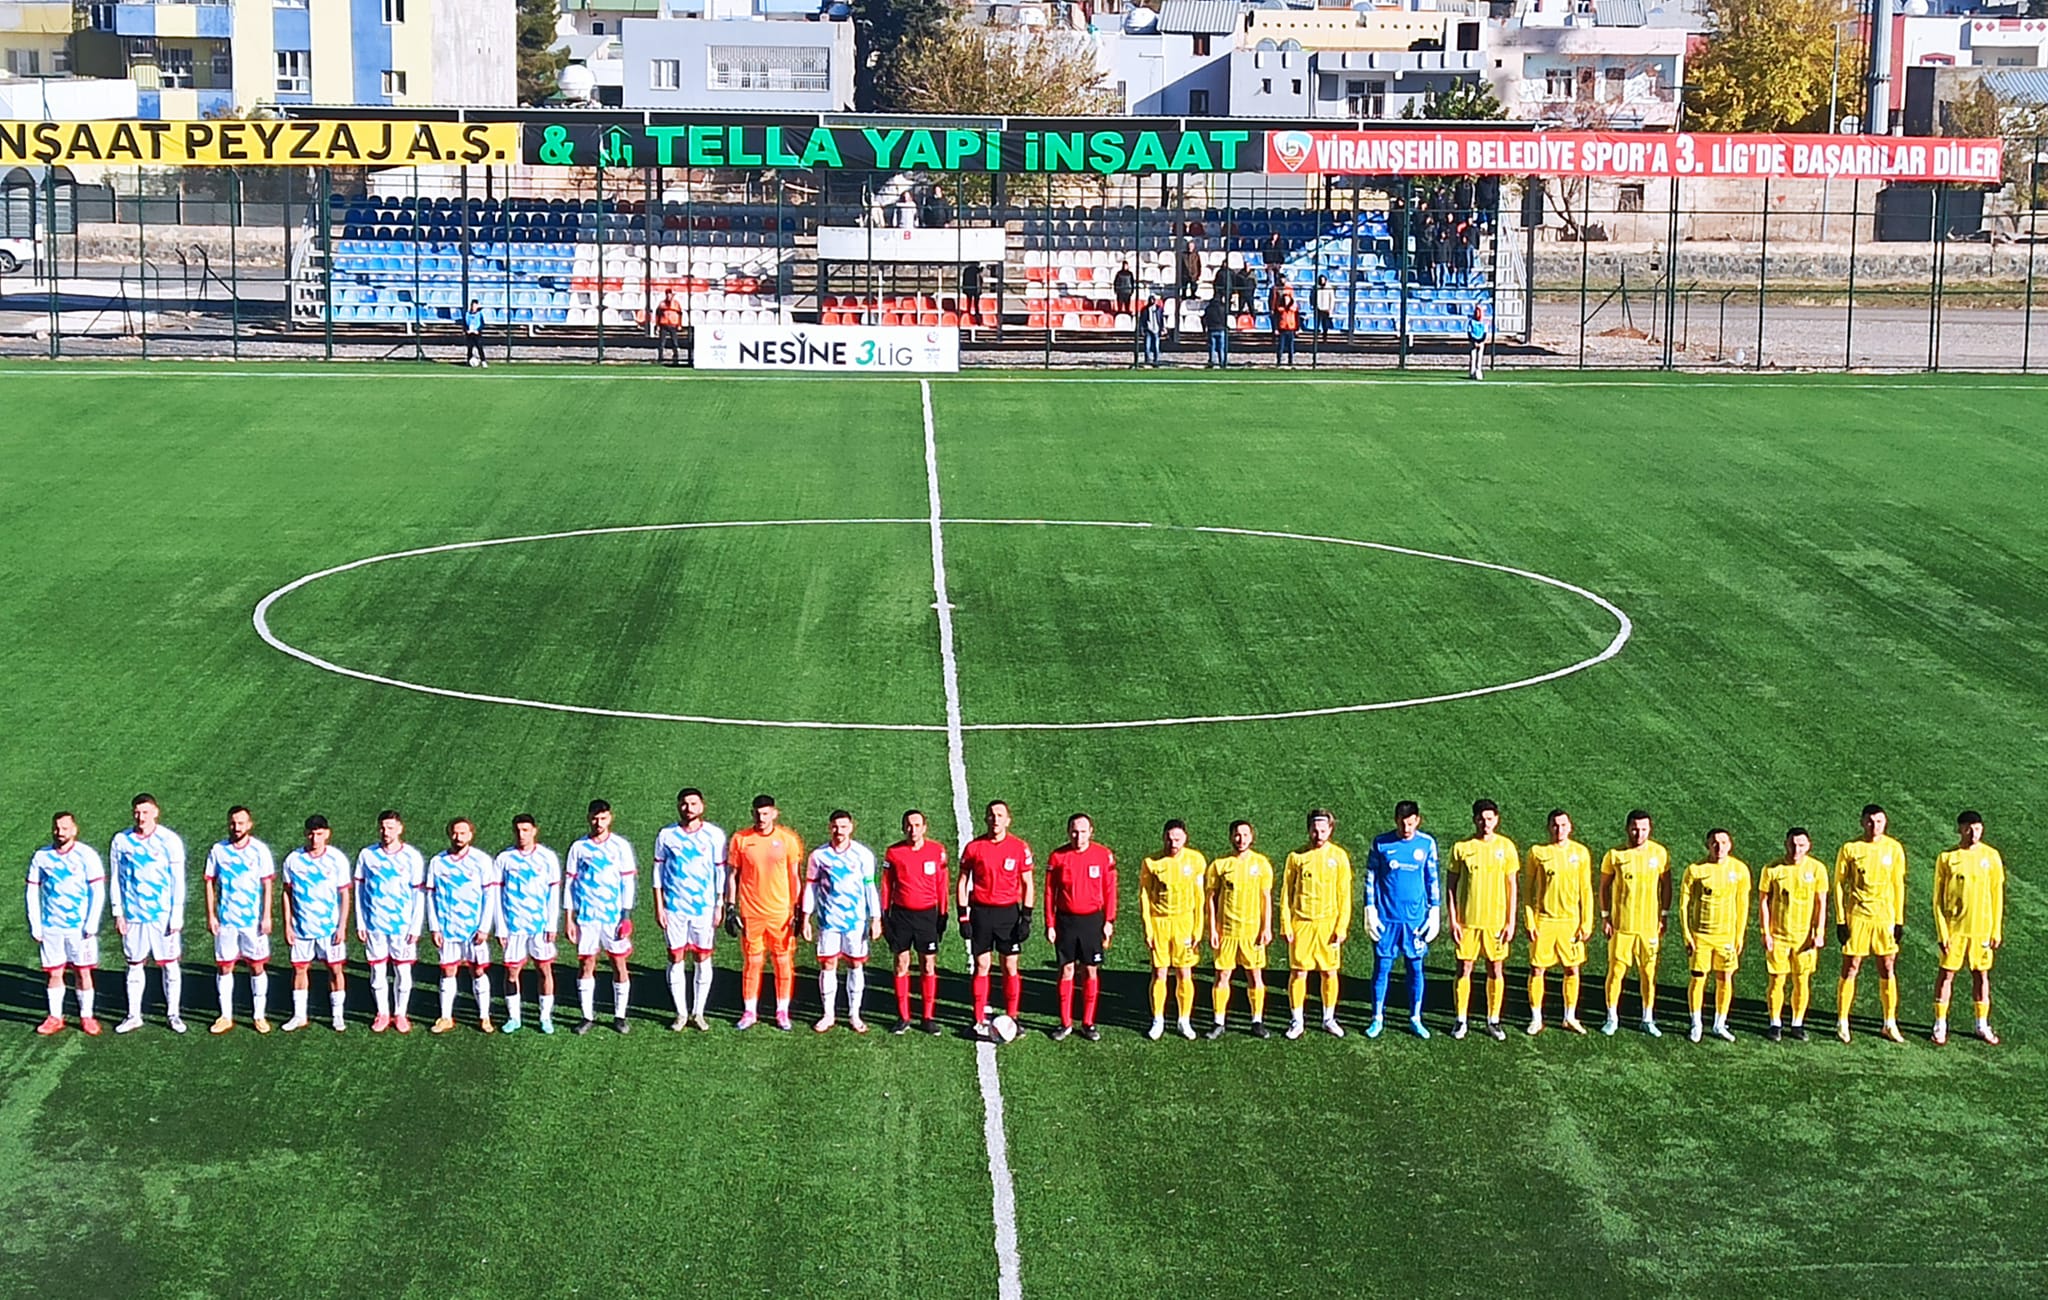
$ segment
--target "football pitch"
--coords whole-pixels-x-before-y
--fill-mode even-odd
[[[1168,1295],[2025,1295],[2048,1290],[2048,902],[2040,887],[2048,635],[2048,382],[1944,377],[1158,378],[733,379],[589,368],[58,366],[0,369],[0,836],[15,882],[61,807],[101,852],[146,789],[191,851],[183,1038],[166,1031],[152,973],[147,1027],[127,1036],[36,1038],[43,983],[16,894],[0,931],[0,1295]],[[1447,852],[1484,795],[1522,846],[1563,806],[1597,859],[1640,805],[1681,868],[1713,825],[1759,870],[1800,822],[1827,863],[1875,799],[1910,852],[1900,1046],[1877,1037],[1875,970],[1865,968],[1854,1043],[1834,1042],[1836,945],[1821,954],[1809,1043],[1766,1041],[1760,945],[1738,976],[1734,1044],[1684,1041],[1683,956],[1664,957],[1661,1040],[1623,1033],[1525,1037],[1524,944],[1509,964],[1508,1041],[1449,1038],[1449,938],[1431,953],[1427,1043],[1407,1035],[1402,977],[1387,1036],[1366,1039],[1372,951],[1359,926],[1345,955],[1344,1038],[1307,1037],[1152,1043],[1135,869],[1173,816],[1212,857],[1242,815],[1277,865],[1321,805],[1356,861],[1408,797]],[[943,943],[943,1036],[815,1034],[815,964],[799,958],[798,1033],[736,1032],[738,946],[721,936],[712,1033],[674,1034],[646,868],[685,784],[732,830],[767,791],[809,845],[842,805],[879,853],[913,805],[953,844],[958,814],[1004,798],[1041,863],[1082,809],[1126,867],[1098,1042],[1051,1042],[1056,975],[1042,929],[1025,951],[1024,1035],[996,1050],[968,1039],[962,941]],[[459,1033],[372,1036],[359,945],[349,1028],[298,1032],[206,1035],[215,1006],[198,864],[236,802],[281,856],[317,811],[352,855],[394,806],[428,854],[450,816],[474,816],[494,852],[522,810],[564,851],[599,796],[642,861],[631,1034],[489,1036]],[[1931,1046],[1932,866],[1963,806],[1981,807],[2010,871],[1991,1048],[1972,1039],[1966,977],[1949,1046]],[[119,940],[103,930],[100,1016],[122,1015]],[[1594,938],[1580,1008],[1597,1023],[1606,945]],[[890,974],[875,962],[868,1019],[894,1022]],[[1275,942],[1270,1024],[1286,1023],[1284,944]],[[431,1020],[436,972],[422,963],[414,1019]],[[290,1007],[280,962],[270,1015]]]

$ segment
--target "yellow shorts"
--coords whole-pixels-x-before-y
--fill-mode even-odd
[[[1739,940],[1733,938],[1718,942],[1704,936],[1697,939],[1689,954],[1691,974],[1698,975],[1713,973],[1733,973],[1739,968],[1741,945]]]
[[[1463,938],[1456,943],[1456,959],[1461,962],[1484,960],[1489,963],[1506,960],[1509,945],[1500,941],[1500,928],[1482,930],[1468,925],[1463,932]]]
[[[1341,945],[1320,937],[1312,937],[1297,931],[1296,937],[1289,942],[1289,969],[1305,971],[1337,972],[1341,965]]]
[[[1893,927],[1879,923],[1873,919],[1862,915],[1852,915],[1849,921],[1849,931],[1843,952],[1848,957],[1893,956],[1899,951],[1899,945],[1893,934]]]
[[[1609,969],[1625,971],[1633,967],[1654,976],[1657,963],[1661,936],[1616,932],[1611,938],[1609,948]]]
[[[1155,969],[1191,967],[1198,964],[1200,956],[1199,945],[1189,938],[1181,936],[1156,936],[1150,947],[1151,965]]]
[[[1766,955],[1767,971],[1772,976],[1801,975],[1811,975],[1817,968],[1818,950],[1809,948],[1801,949],[1801,940],[1790,940],[1773,936],[1771,949]]]
[[[1994,953],[1988,939],[1983,937],[1955,935],[1950,940],[1940,959],[1941,970],[1952,972],[1962,970],[1966,965],[1972,971],[1989,971],[1993,965]]]
[[[1241,967],[1248,970],[1265,970],[1267,963],[1266,946],[1251,938],[1238,938],[1224,935],[1215,950],[1215,968],[1220,971],[1227,971]]]
[[[1585,943],[1577,937],[1577,927],[1571,920],[1539,918],[1530,939],[1529,958],[1531,966],[1537,969],[1547,969],[1554,966],[1573,968],[1584,965],[1586,955]]]

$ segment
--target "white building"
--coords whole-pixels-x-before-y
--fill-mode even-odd
[[[1684,25],[1653,25],[1641,0],[1523,0],[1514,16],[1493,24],[1489,76],[1496,94],[1513,120],[1557,121],[1585,129],[1669,128],[1675,124],[1687,46],[1694,34]]]

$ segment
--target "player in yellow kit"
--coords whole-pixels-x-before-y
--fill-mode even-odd
[[[1594,898],[1590,852],[1573,838],[1573,822],[1563,809],[1553,809],[1547,819],[1550,841],[1529,847],[1520,891],[1524,925],[1529,937],[1531,1019],[1526,1032],[1532,1035],[1542,1032],[1545,977],[1551,967],[1563,967],[1561,1024],[1572,1033],[1585,1034],[1577,1013],[1581,973],[1594,920]]]
[[[1715,1013],[1711,1032],[1723,1041],[1735,1041],[1727,1020],[1733,1003],[1733,983],[1745,942],[1752,881],[1750,866],[1732,855],[1732,836],[1723,828],[1710,829],[1705,840],[1706,860],[1689,865],[1683,877],[1680,900],[1681,923],[1689,957],[1689,1040],[1701,1042],[1705,985],[1711,976],[1715,984]]]
[[[1152,1041],[1162,1038],[1169,969],[1177,974],[1178,1029],[1189,1041],[1197,1037],[1191,1021],[1195,999],[1193,969],[1198,961],[1203,917],[1207,864],[1202,854],[1188,846],[1186,826],[1179,818],[1164,823],[1162,856],[1143,859],[1140,880],[1143,922],[1152,964],[1151,1004],[1154,1017],[1147,1035]]]
[[[1626,816],[1626,845],[1607,850],[1601,865],[1599,892],[1603,931],[1610,943],[1606,984],[1607,1015],[1602,1031],[1610,1036],[1618,1030],[1621,997],[1627,973],[1632,966],[1638,970],[1642,1031],[1653,1037],[1662,1037],[1654,1018],[1658,953],[1668,920],[1672,889],[1668,850],[1651,838],[1652,818],[1639,808]]]
[[[1947,1014],[1955,973],[1967,965],[1972,973],[1977,1035],[1989,1045],[2000,1042],[1989,1022],[1991,969],[1994,951],[2003,945],[2004,869],[2000,853],[1982,842],[1984,829],[1981,814],[1968,809],[1958,816],[1958,844],[1937,857],[1933,898],[1936,930],[1941,959],[1935,997],[1933,1042],[1939,1045],[1947,1042]]]
[[[1792,827],[1786,832],[1784,856],[1764,868],[1758,883],[1759,926],[1767,963],[1770,1025],[1766,1036],[1780,1042],[1785,1034],[1782,1017],[1790,980],[1791,1032],[1797,1040],[1806,1041],[1805,1017],[1810,1001],[1811,981],[1825,937],[1828,878],[1822,863],[1810,856],[1811,837],[1804,827]]]
[[[1206,921],[1216,969],[1212,1000],[1214,1024],[1207,1037],[1213,1040],[1224,1036],[1232,972],[1241,966],[1246,972],[1251,1013],[1251,1035],[1263,1039],[1270,1035],[1262,1020],[1266,995],[1264,975],[1267,948],[1273,936],[1272,888],[1274,881],[1272,864],[1264,855],[1253,851],[1255,832],[1250,822],[1238,819],[1229,826],[1233,854],[1211,861],[1206,879]]]
[[[1500,1024],[1505,982],[1505,960],[1514,937],[1518,887],[1516,845],[1498,831],[1500,816],[1496,802],[1484,798],[1473,804],[1474,837],[1454,844],[1450,866],[1450,920],[1458,964],[1455,988],[1456,1019],[1451,1035],[1459,1040],[1466,1036],[1474,964],[1483,956],[1488,968],[1486,1031],[1497,1041],[1506,1037]]]
[[[1321,973],[1323,1028],[1340,1039],[1345,1032],[1337,1019],[1342,944],[1346,942],[1353,909],[1353,868],[1347,852],[1331,841],[1335,820],[1327,810],[1315,809],[1307,816],[1308,842],[1285,859],[1282,890],[1282,927],[1289,946],[1291,1021],[1285,1037],[1297,1040],[1303,1033],[1308,974],[1313,971]]]
[[[1837,854],[1835,869],[1834,911],[1838,941],[1843,945],[1843,963],[1838,995],[1838,1038],[1844,1043],[1851,1041],[1850,1021],[1860,969],[1865,958],[1876,957],[1880,967],[1880,999],[1883,1016],[1883,1037],[1898,1044],[1905,1041],[1897,1023],[1896,957],[1903,929],[1907,861],[1903,844],[1886,834],[1888,815],[1880,805],[1870,804],[1862,811],[1863,837],[1843,844]]]

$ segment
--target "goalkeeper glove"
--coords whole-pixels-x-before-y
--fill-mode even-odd
[[[1033,908],[1026,906],[1020,908],[1018,927],[1011,940],[1020,946],[1028,941],[1031,932],[1033,917]]]
[[[1846,944],[1849,936],[1849,926],[1845,923],[1840,923],[1835,926],[1838,943],[1842,943]]]
[[[1432,942],[1440,932],[1441,924],[1441,912],[1439,907],[1430,907],[1422,930],[1421,939],[1424,944]]]
[[[738,938],[742,936],[742,921],[736,908],[727,908],[723,924],[726,932],[731,937]]]
[[[1370,938],[1377,944],[1383,933],[1383,926],[1376,908],[1367,908],[1365,915],[1366,928]]]
[[[968,909],[962,909],[958,915],[958,923],[959,933],[963,940],[969,939],[971,935],[970,924],[970,914]]]

